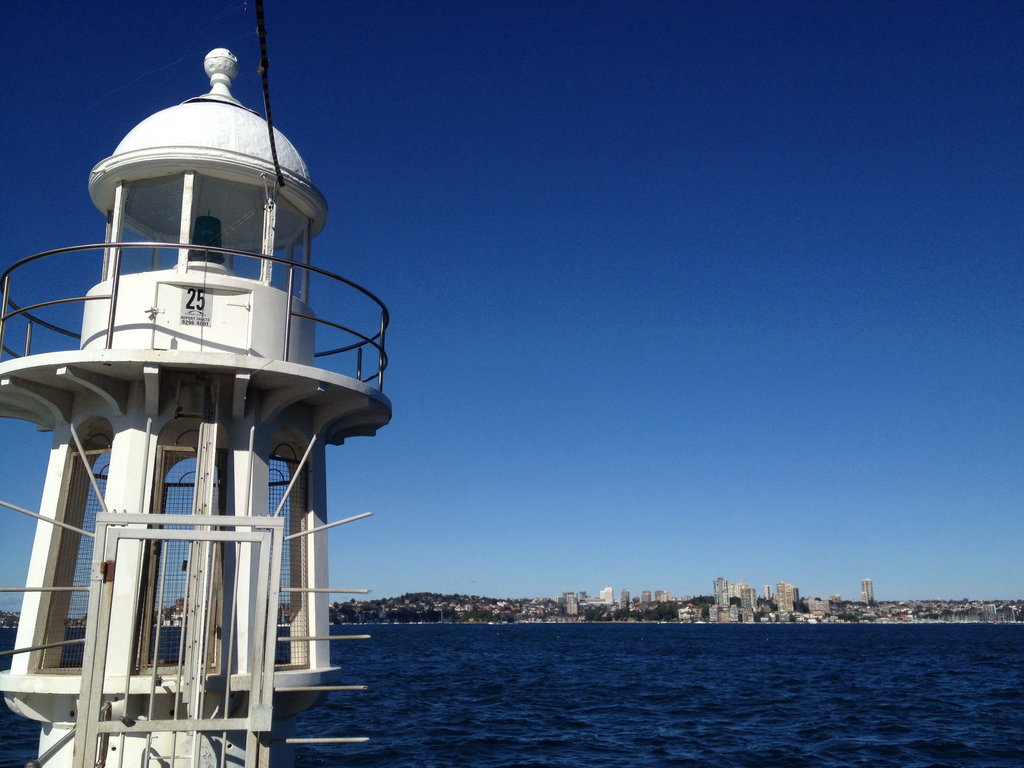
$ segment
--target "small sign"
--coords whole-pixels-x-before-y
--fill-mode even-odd
[[[211,314],[206,290],[202,288],[184,287],[182,297],[181,326],[192,326],[211,327]]]

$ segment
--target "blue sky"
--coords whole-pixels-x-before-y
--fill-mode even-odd
[[[331,519],[371,510],[376,516],[331,533],[333,585],[371,587],[378,597],[423,590],[506,596],[553,595],[565,590],[666,589],[680,595],[710,593],[715,576],[759,586],[785,578],[807,595],[858,596],[860,578],[873,577],[878,598],[1024,598],[1024,318],[1023,7],[1018,3],[822,3],[272,2],[266,3],[274,122],[300,150],[330,205],[328,227],[314,242],[314,262],[363,284],[387,301],[392,317],[385,391],[394,401],[394,421],[377,436],[329,450]],[[3,142],[9,149],[1,192],[7,261],[49,248],[102,239],[104,222],[87,197],[87,173],[144,116],[207,90],[201,59],[211,47],[228,46],[242,61],[234,95],[262,112],[254,8],[237,1],[163,4],[12,4],[4,8]],[[38,503],[49,439],[8,420],[0,450],[0,498],[31,507]],[[0,547],[0,582],[19,583],[33,525],[9,515]]]

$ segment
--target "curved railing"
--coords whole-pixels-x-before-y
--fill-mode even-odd
[[[322,342],[320,329],[326,329],[325,347],[313,352],[318,361],[342,361],[328,368],[382,389],[383,374],[388,362],[384,339],[389,320],[388,310],[380,299],[364,287],[327,270],[278,257],[218,247],[164,242],[118,242],[71,246],[42,252],[16,261],[0,275],[0,362],[6,357],[28,356],[41,341],[32,337],[37,328],[48,332],[43,351],[64,351],[74,348],[60,338],[81,339],[81,306],[90,301],[108,301],[110,305],[106,333],[106,348],[110,349],[115,328],[115,311],[123,269],[125,252],[136,250],[151,252],[188,250],[193,253],[221,254],[234,260],[251,260],[251,273],[262,274],[263,263],[270,262],[281,267],[285,279],[280,287],[295,299],[295,286],[306,285],[305,302],[289,301],[283,317],[285,346],[283,359],[288,359],[291,321],[296,317],[318,324],[317,343]],[[109,270],[110,293],[92,293],[102,276],[105,255],[113,260]],[[314,303],[331,311],[331,316],[317,316],[294,306]],[[23,329],[25,341],[21,352],[11,347],[12,333]],[[99,259],[79,259],[79,254],[98,251]],[[343,308],[351,314],[351,318],[334,316]]]

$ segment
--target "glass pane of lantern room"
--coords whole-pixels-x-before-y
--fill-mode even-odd
[[[240,252],[261,253],[263,242],[263,220],[265,209],[265,192],[262,187],[238,182],[214,178],[197,174],[194,183],[192,214],[193,230],[191,242],[203,245],[213,245],[236,250]],[[260,276],[260,261],[254,258],[226,257],[222,254],[211,254],[210,259],[222,264],[240,276],[256,279]]]
[[[299,264],[309,264],[308,241],[309,220],[286,200],[279,198],[277,204],[274,243],[274,256]],[[295,269],[293,275],[292,294],[304,301],[308,301],[308,272],[303,269]],[[273,267],[272,285],[283,290],[287,289],[288,277],[286,264],[275,263]]]
[[[183,185],[183,174],[154,179],[149,179],[125,183],[124,191],[125,199],[121,231],[112,235],[113,241],[132,242],[179,242]],[[157,269],[169,269],[175,266],[177,258],[177,249],[149,248],[127,248],[122,250],[122,273],[134,273]]]

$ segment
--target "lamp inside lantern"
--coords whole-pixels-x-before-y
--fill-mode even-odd
[[[220,247],[222,243],[221,234],[221,223],[219,218],[209,215],[203,215],[196,218],[191,241],[193,245]],[[189,252],[189,262],[200,261],[217,264],[223,264],[225,260],[222,253],[212,253],[196,249]]]

